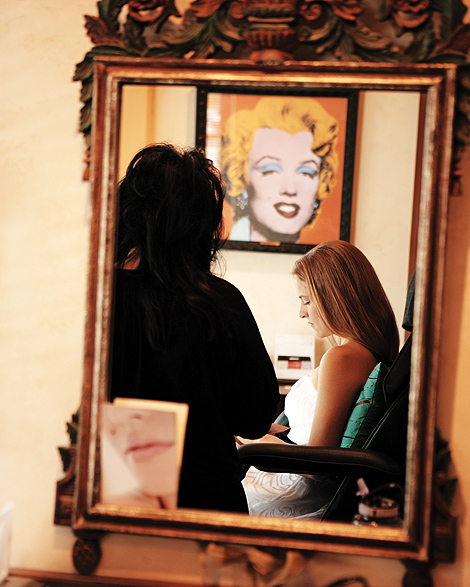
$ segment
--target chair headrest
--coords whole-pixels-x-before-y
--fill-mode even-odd
[[[411,343],[412,335],[410,335],[395,359],[385,377],[382,388],[383,390],[385,402],[389,405],[404,391],[409,388],[411,364]],[[415,292],[415,281],[416,271],[414,271],[409,283],[402,326],[406,330],[412,332],[413,328],[413,316]]]
[[[406,330],[411,332],[413,329],[413,314],[415,294],[415,281],[416,269],[411,278],[408,288],[402,327]]]
[[[409,388],[410,380],[411,358],[411,353],[412,335],[410,335],[403,346],[389,370],[384,379],[383,386],[384,397],[387,404],[390,405],[401,393]]]

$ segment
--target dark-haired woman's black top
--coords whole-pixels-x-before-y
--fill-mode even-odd
[[[222,317],[211,340],[202,333],[206,331],[199,317],[182,307],[178,313],[178,318],[164,351],[156,351],[147,341],[141,310],[136,301],[141,282],[140,270],[117,270],[111,378],[111,398],[125,397],[180,402],[189,404],[189,410],[178,501],[178,507],[241,512],[248,512],[245,495],[240,480],[240,467],[234,437],[257,438],[267,433],[278,403],[279,390],[272,363],[263,344],[256,322],[244,298],[237,288],[223,279],[212,277],[213,290],[223,305]]]

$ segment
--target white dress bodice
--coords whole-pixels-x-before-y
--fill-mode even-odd
[[[284,410],[289,422],[290,430],[287,437],[296,444],[307,444],[309,440],[317,397],[317,390],[313,385],[310,376],[306,375],[297,381],[286,396]]]

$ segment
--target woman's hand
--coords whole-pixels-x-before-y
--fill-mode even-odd
[[[289,427],[274,423],[273,423],[268,433],[270,435],[274,435],[279,433],[284,432],[289,430]]]
[[[269,433],[258,439],[247,439],[237,436],[235,438],[236,444],[240,446],[245,444],[262,443],[279,443],[283,444],[284,443],[281,439]]]

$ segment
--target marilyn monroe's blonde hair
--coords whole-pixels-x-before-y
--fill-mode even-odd
[[[337,149],[338,123],[315,99],[307,97],[285,97],[273,96],[261,98],[252,110],[242,109],[231,115],[227,121],[222,139],[221,158],[221,171],[226,184],[228,197],[235,201],[246,188],[249,183],[248,170],[248,159],[253,144],[255,131],[261,128],[277,129],[293,134],[307,130],[312,134],[311,151],[321,158],[319,185],[316,199],[319,203],[328,196],[339,164]]]
[[[390,366],[398,352],[399,340],[398,331],[393,310],[376,273],[370,262],[360,250],[348,242],[338,240],[321,243],[295,262],[292,274],[305,284],[311,301],[334,335],[341,336],[360,343],[371,351],[378,360]]]

